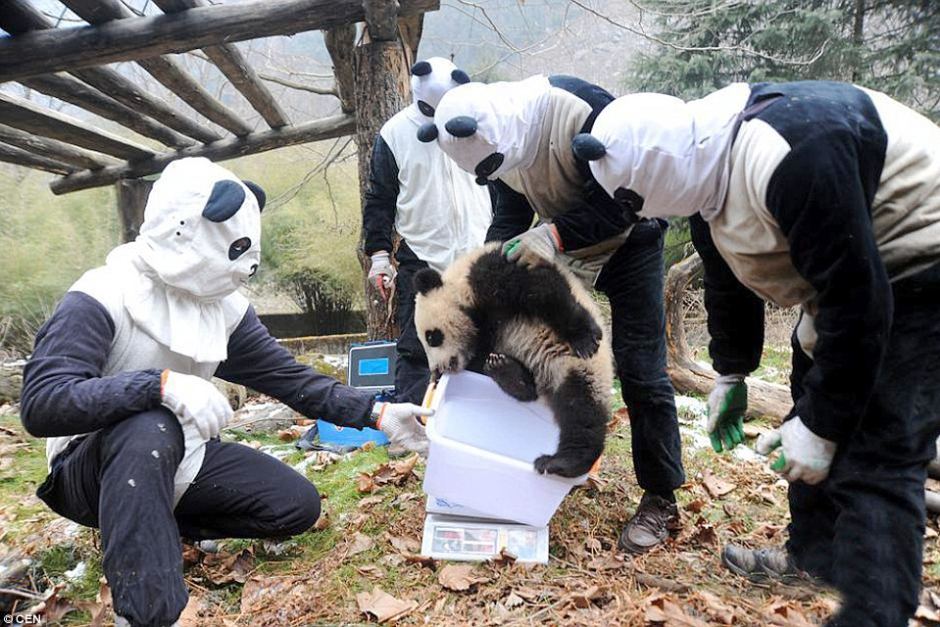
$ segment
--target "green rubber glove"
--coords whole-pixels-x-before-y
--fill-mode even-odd
[[[717,378],[715,386],[709,396],[708,401],[708,417],[707,430],[714,450],[719,453],[730,450],[745,440],[743,428],[743,420],[747,407],[747,388],[744,375],[722,375]]]

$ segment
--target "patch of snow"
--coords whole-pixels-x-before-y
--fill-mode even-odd
[[[83,578],[87,570],[87,566],[85,562],[80,562],[72,569],[64,572],[64,576],[71,581],[75,581]]]
[[[348,368],[348,355],[332,355],[324,354],[322,357],[323,361],[332,366],[336,368],[344,369],[344,370]]]

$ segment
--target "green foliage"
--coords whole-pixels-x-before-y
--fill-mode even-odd
[[[119,225],[112,188],[96,189],[63,196],[54,196],[48,189],[49,175],[31,170],[11,168],[0,169],[0,243],[3,253],[0,258],[0,346],[21,353],[28,352],[33,334],[65,291],[85,270],[101,264],[109,251],[119,240]]]
[[[925,0],[917,2],[887,1],[875,3],[852,0],[760,0],[753,2],[716,2],[712,0],[653,0],[643,5],[656,22],[656,38],[662,43],[637,56],[627,86],[634,91],[658,91],[691,100],[735,81],[753,82],[822,79],[850,81],[887,92],[937,120],[940,114],[940,3]]]

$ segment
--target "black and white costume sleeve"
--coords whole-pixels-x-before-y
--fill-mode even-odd
[[[34,351],[24,370],[21,418],[27,431],[37,437],[71,436],[93,432],[141,412],[158,407],[161,403],[160,371],[156,369],[123,372],[108,376],[102,376],[115,331],[114,323],[105,307],[95,299],[81,292],[67,292],[52,316],[41,328],[36,337]]]
[[[507,241],[531,228],[535,213],[526,197],[522,194],[513,190],[503,182],[498,180],[488,182],[493,208],[493,219],[486,234],[485,242],[500,241]]]
[[[714,245],[707,223],[697,214],[689,218],[693,243],[702,260],[704,268],[704,298],[710,338],[709,353],[716,371],[723,375],[752,373],[759,366],[764,340],[764,303],[759,297],[739,282]]]
[[[395,221],[399,190],[399,167],[391,149],[381,135],[377,135],[371,156],[369,184],[363,209],[363,227],[365,238],[365,254],[370,255],[379,251],[392,251],[391,236]]]
[[[765,203],[786,237],[794,269],[817,291],[815,321],[817,339],[813,353],[813,366],[802,381],[805,392],[793,410],[814,433],[829,440],[840,441],[853,431],[867,404],[888,343],[893,310],[893,298],[888,273],[881,259],[872,226],[871,208],[883,169],[887,139],[877,111],[868,95],[853,86],[830,83],[813,83],[811,96],[785,93],[786,106],[772,105],[757,116],[787,141],[791,149],[774,170],[767,187]],[[753,88],[752,98],[761,96],[760,86]],[[797,82],[792,89],[802,89]]]
[[[372,395],[347,386],[296,361],[290,353],[274,339],[260,321],[253,308],[249,307],[244,317],[230,337],[228,347],[228,358],[221,364],[214,375],[230,382],[241,384],[278,399],[296,411],[310,418],[321,418],[337,425],[360,428],[373,425],[370,415],[374,400]]]
[[[568,251],[588,247],[623,233],[637,218],[625,215],[621,207],[603,189],[594,177],[587,162],[578,161],[577,167],[584,181],[580,202],[552,220],[562,241],[564,250]],[[579,132],[589,134],[598,115],[615,97],[601,87],[575,77],[563,75],[553,75],[548,78],[552,86],[570,92],[591,106],[591,111]]]

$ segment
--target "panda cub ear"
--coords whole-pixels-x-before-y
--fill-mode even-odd
[[[442,278],[439,272],[431,268],[425,268],[416,273],[414,280],[414,286],[418,293],[423,295],[433,290],[443,286]]]
[[[451,77],[453,81],[459,85],[469,83],[470,79],[469,75],[464,71],[460,69],[456,69],[451,72]]]

